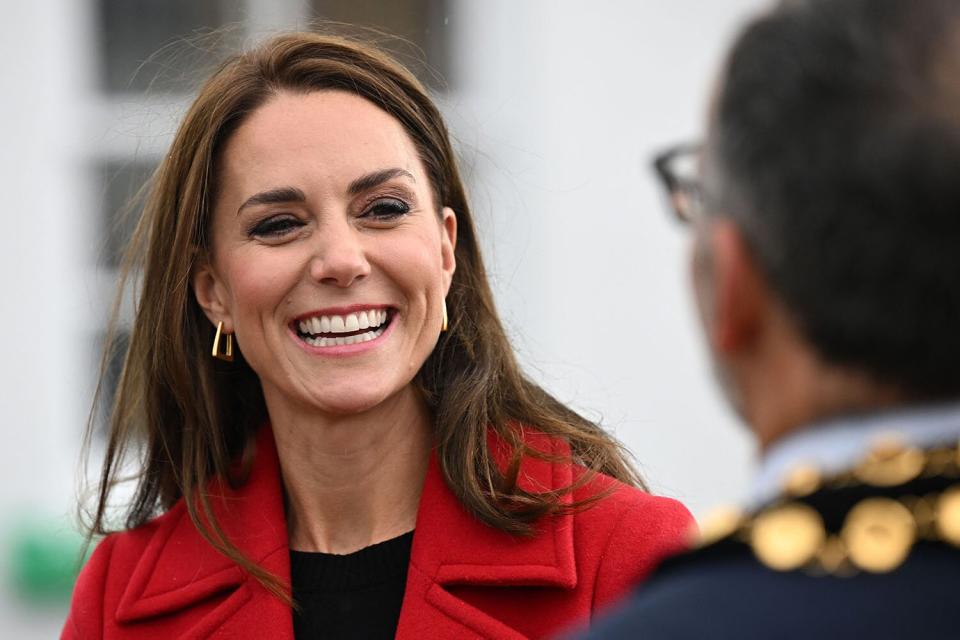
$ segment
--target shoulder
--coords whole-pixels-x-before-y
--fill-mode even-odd
[[[670,552],[686,549],[694,523],[692,516],[683,504],[674,499],[655,495],[623,483],[603,474],[597,474],[573,494],[575,501],[592,501],[590,505],[577,514],[578,525],[586,530],[600,532],[605,530],[610,535],[630,538],[636,542],[645,541],[668,545]]]
[[[99,636],[103,627],[103,607],[104,591],[111,562],[113,548],[118,535],[111,535],[100,541],[81,571],[74,586],[70,610],[63,631],[62,638],[82,638]]]
[[[578,556],[584,565],[592,567],[595,572],[595,608],[623,597],[636,583],[645,579],[663,560],[688,548],[694,521],[688,510],[677,500],[653,495],[604,475],[597,475],[575,493],[574,500],[595,500],[592,504],[574,515],[575,535],[579,542]]]
[[[758,560],[748,546],[730,539],[666,560],[643,586],[634,592],[615,612],[595,627],[589,636],[592,640],[639,637],[683,639],[788,638],[867,636],[875,638],[946,637],[955,630],[955,612],[960,604],[960,552],[945,545],[919,544],[907,562],[892,573],[848,576],[816,575],[801,571],[775,571]]]
[[[730,584],[735,584],[737,597],[741,598],[749,587],[749,578],[753,578],[756,565],[730,548],[712,549],[708,555],[702,550],[682,554],[666,560],[658,567],[651,577],[613,612],[592,628],[589,638],[667,637],[674,638],[726,637],[726,618],[736,615],[739,605],[730,610],[724,608],[723,596],[731,594]],[[695,609],[697,616],[688,615]]]
[[[116,609],[110,604],[119,600],[132,572],[156,536],[157,531],[175,524],[185,514],[181,503],[177,503],[171,510],[134,529],[109,534],[100,540],[82,569],[75,583],[70,609],[63,633],[63,638],[76,638],[99,637],[104,627],[104,612]]]
[[[574,490],[571,497],[574,503],[584,503],[590,506],[579,511],[580,523],[595,527],[601,527],[606,524],[627,528],[637,534],[650,535],[659,533],[669,537],[686,537],[694,521],[688,510],[676,499],[658,496],[626,484],[602,473],[591,473],[572,459],[569,445],[564,440],[527,427],[524,431],[523,439],[527,447],[563,461],[554,463],[551,480],[541,483],[540,488],[548,486],[553,490],[561,489],[566,485],[574,486]],[[530,471],[537,462],[528,459],[526,469]]]
[[[806,496],[778,501],[729,522],[715,542],[666,561],[620,612],[602,624],[591,638],[659,637],[682,638],[805,637],[871,636],[875,638],[948,637],[956,631],[956,612],[960,605],[960,548],[938,537],[924,505],[939,504],[938,519],[950,505],[941,498],[960,488],[953,478],[924,477],[897,487],[879,487],[853,483],[827,487]]]
[[[158,531],[176,524],[185,513],[181,503],[177,503],[171,510],[133,529],[112,533],[102,538],[97,544],[93,552],[81,571],[74,589],[74,602],[79,597],[92,595],[103,588],[102,584],[110,574],[126,572],[136,565],[145,552]]]
[[[616,610],[593,627],[589,636],[590,640],[641,637],[683,639],[714,638],[719,639],[774,637],[793,637],[788,634],[809,630],[804,626],[789,621],[789,612],[784,610],[796,601],[807,616],[811,610],[818,610],[819,616],[826,613],[805,599],[791,601],[784,584],[778,584],[786,575],[777,574],[759,564],[745,547],[724,542],[665,560],[647,581],[618,606]]]
[[[548,463],[528,457],[520,476],[534,479],[526,489],[560,491],[572,486],[573,490],[566,498],[575,505],[581,505],[574,510],[577,533],[595,544],[605,545],[616,541],[615,537],[630,538],[634,545],[641,545],[661,556],[686,548],[694,521],[690,513],[679,501],[666,497],[656,496],[601,473],[589,472],[572,458],[569,445],[563,440],[530,428],[524,428],[524,442],[528,447],[552,457],[554,462]]]
[[[656,496],[603,474],[590,472],[572,460],[569,446],[565,441],[534,429],[524,428],[524,443],[532,449],[546,454],[548,460],[529,457],[525,460],[520,476],[527,479],[528,490],[562,491],[571,487],[573,492],[561,498],[574,506],[568,520],[572,525],[578,576],[593,589],[593,610],[622,597],[634,584],[647,576],[664,558],[688,548],[691,531],[695,524],[688,510],[677,500]]]
[[[182,499],[164,513],[134,528],[109,534],[101,539],[81,573],[81,578],[85,572],[122,571],[138,562],[159,532],[175,530],[186,517],[186,511]]]

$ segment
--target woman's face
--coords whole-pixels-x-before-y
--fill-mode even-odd
[[[212,247],[209,260],[194,272],[194,290],[212,323],[223,322],[225,332],[234,333],[244,356],[260,378],[270,410],[279,402],[302,410],[338,414],[355,413],[375,407],[409,385],[435,345],[441,328],[443,303],[455,269],[456,215],[446,207],[439,216],[430,184],[413,143],[397,120],[361,97],[341,91],[320,91],[307,94],[281,93],[251,114],[230,138],[223,149],[212,221]]]

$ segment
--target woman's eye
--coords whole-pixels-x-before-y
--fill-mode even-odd
[[[270,217],[254,225],[249,231],[249,235],[254,237],[279,238],[303,226],[303,222],[295,217],[287,215]]]
[[[404,201],[394,198],[384,198],[376,201],[369,207],[361,217],[368,217],[377,220],[385,221],[394,219],[406,214],[410,211],[410,206]]]

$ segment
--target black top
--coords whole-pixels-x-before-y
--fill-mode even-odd
[[[293,612],[294,635],[297,640],[330,639],[393,639],[396,633],[404,592],[413,535],[412,531],[396,538],[344,555],[310,552],[291,551],[291,577],[294,600],[301,610]]]

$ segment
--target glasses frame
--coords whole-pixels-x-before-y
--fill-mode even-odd
[[[703,215],[703,186],[700,180],[681,176],[676,169],[678,159],[688,156],[701,154],[703,150],[703,144],[694,142],[675,145],[655,155],[652,162],[653,168],[659,179],[667,197],[668,206],[677,221],[683,224],[689,224]]]

